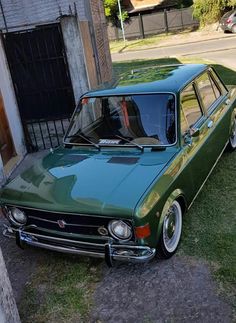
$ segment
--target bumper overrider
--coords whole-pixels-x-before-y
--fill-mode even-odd
[[[10,238],[15,238],[18,246],[22,248],[26,246],[32,246],[65,253],[101,258],[104,258],[108,266],[112,266],[114,261],[126,261],[139,263],[146,262],[150,260],[155,256],[156,250],[155,248],[151,248],[147,246],[130,245],[122,244],[116,244],[111,240],[106,241],[103,243],[99,243],[80,241],[51,236],[28,232],[26,230],[19,228],[14,228],[10,226],[5,225],[3,235]]]

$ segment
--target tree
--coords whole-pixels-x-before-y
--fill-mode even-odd
[[[209,1],[203,0],[194,0],[193,7],[193,16],[200,20],[200,25],[203,26],[218,21],[224,11],[234,6],[236,6],[236,0],[217,0],[219,1],[213,0],[207,0]]]
[[[118,1],[116,0],[104,0],[105,15],[108,21],[114,26],[120,27],[120,16],[119,12]],[[127,11],[125,11],[122,7],[122,19],[123,21],[127,21],[129,18]],[[121,8],[122,6],[122,0],[121,2]]]

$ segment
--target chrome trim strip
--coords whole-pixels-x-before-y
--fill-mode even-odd
[[[69,223],[65,223],[65,226],[69,226],[84,227],[89,227],[98,228],[101,226],[97,225],[89,225],[77,224]],[[58,222],[56,221],[54,221],[50,220],[37,217],[33,216],[28,216],[28,218],[37,220],[50,223],[57,224],[58,226]]]
[[[73,254],[91,256],[91,257],[106,258],[107,255],[105,249],[109,250],[109,255],[112,260],[128,261],[139,262],[145,262],[150,260],[154,257],[156,253],[156,249],[146,246],[128,245],[124,245],[112,244],[112,239],[104,244],[93,243],[89,242],[77,241],[61,238],[46,236],[40,234],[32,233],[28,233],[23,231],[19,229],[15,229],[8,226],[5,226],[3,233],[5,237],[12,237],[19,236],[18,244],[23,247],[25,245],[42,248],[55,251]],[[147,253],[142,255],[138,255],[119,254],[119,250],[126,251],[130,250],[137,251],[142,251]],[[85,250],[77,249],[77,247],[84,247],[89,247],[102,249],[104,250],[100,252]],[[51,245],[50,241],[54,242],[69,243],[72,245],[70,246]],[[45,240],[45,242],[40,241],[40,239]],[[107,244],[110,248],[105,248]],[[46,242],[47,240],[49,243]]]
[[[190,209],[198,195],[202,189],[212,172],[217,164],[223,153],[226,148],[227,144],[228,146],[228,141],[227,141],[223,149],[220,154],[216,160],[216,161],[211,169],[208,174],[201,186],[194,197],[192,201],[188,207],[188,211]]]

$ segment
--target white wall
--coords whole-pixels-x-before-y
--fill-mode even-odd
[[[4,50],[1,38],[0,41],[0,88],[4,104],[5,111],[8,121],[12,136],[15,149],[17,155],[21,158],[26,154],[26,150],[24,140],[24,135],[22,127],[19,113],[14,91],[12,82],[9,70],[8,65],[4,51]],[[0,186],[3,179],[3,167],[1,157],[0,158]]]
[[[78,23],[76,17],[65,17],[61,19],[61,24],[64,41],[66,52],[67,59],[70,72],[71,79],[76,104],[83,93],[87,92],[89,88],[88,81],[87,73],[85,63],[85,59],[82,40],[81,38],[81,34]]]

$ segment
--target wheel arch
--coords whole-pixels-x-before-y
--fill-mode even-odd
[[[159,238],[161,233],[164,217],[165,215],[168,210],[173,202],[173,201],[178,200],[176,201],[180,204],[183,216],[186,213],[187,209],[187,202],[183,190],[179,189],[175,189],[169,196],[167,199],[161,212],[160,218],[158,226],[158,236]]]

